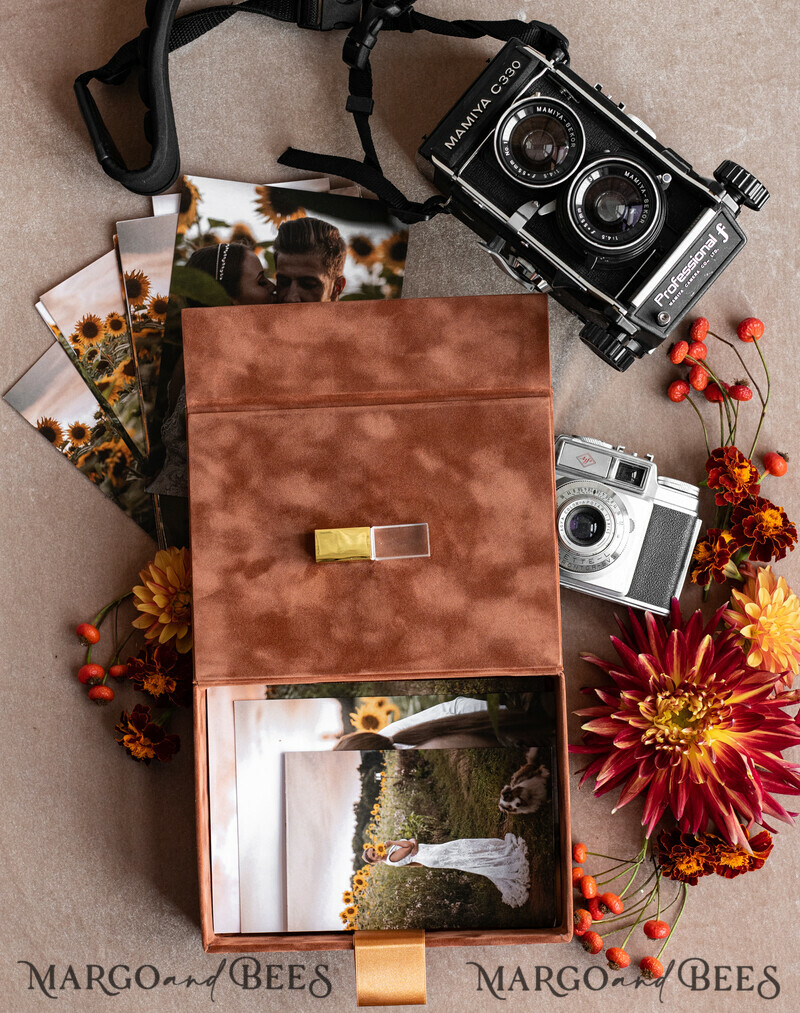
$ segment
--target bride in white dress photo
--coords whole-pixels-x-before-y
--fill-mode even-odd
[[[384,864],[392,868],[415,866],[433,869],[449,869],[486,877],[500,892],[502,902],[512,908],[518,908],[525,904],[530,894],[530,866],[526,842],[521,837],[508,833],[502,838],[479,838],[455,840],[438,844],[419,843],[415,838],[385,842],[386,854],[380,856],[374,847],[365,848],[363,854],[365,861],[371,865]]]

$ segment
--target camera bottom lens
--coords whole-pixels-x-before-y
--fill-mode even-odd
[[[558,205],[559,222],[571,241],[585,250],[607,259],[624,260],[634,257],[652,245],[661,231],[666,209],[659,184],[650,171],[632,158],[623,157],[615,158],[604,157],[593,161],[581,168]]]

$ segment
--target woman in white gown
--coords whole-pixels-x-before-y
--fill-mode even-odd
[[[451,869],[486,877],[499,889],[503,903],[513,908],[521,907],[528,899],[530,891],[530,867],[526,842],[518,836],[509,833],[503,838],[463,839],[437,844],[419,844],[416,839],[393,841],[386,841],[386,856],[380,856],[373,847],[366,848],[363,853],[366,861],[371,864],[383,863],[391,867],[420,866],[435,869]]]

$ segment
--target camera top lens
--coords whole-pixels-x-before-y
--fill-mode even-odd
[[[593,506],[581,505],[572,510],[565,519],[565,532],[570,540],[580,546],[585,547],[596,545],[604,536],[606,529],[606,522],[601,512]]]
[[[569,237],[583,248],[610,259],[625,260],[643,252],[656,240],[664,221],[666,209],[659,185],[649,170],[632,158],[607,156],[592,161],[580,169],[558,206],[559,221]]]
[[[627,510],[623,501],[613,490],[595,481],[566,479],[557,482],[557,530],[559,545],[559,565],[565,571],[581,574],[596,573],[609,567],[624,551],[631,528]]]
[[[495,132],[495,151],[501,167],[518,182],[532,186],[549,186],[562,181],[577,167],[585,149],[584,134],[580,122],[572,110],[563,102],[539,96],[524,100],[509,108],[498,123]]]

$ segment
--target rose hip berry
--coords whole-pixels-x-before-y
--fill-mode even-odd
[[[703,392],[705,399],[712,403],[722,403],[724,400],[724,394],[716,382],[710,382]]]
[[[703,341],[709,331],[710,324],[706,318],[700,317],[693,322],[690,329],[690,340],[693,342],[698,342]]]
[[[764,323],[759,319],[752,316],[741,321],[737,328],[737,334],[740,340],[751,343],[759,339],[763,336],[765,328]]]
[[[676,365],[682,363],[689,351],[689,343],[684,340],[680,340],[673,345],[669,352],[669,357],[672,363]]]
[[[644,923],[643,930],[645,935],[650,939],[664,939],[670,934],[670,926],[664,920],[649,920]]]
[[[587,931],[580,939],[582,946],[591,954],[596,954],[602,951],[603,947],[602,937],[597,933],[593,931]]]
[[[81,642],[85,646],[93,645],[99,642],[100,638],[100,633],[96,626],[89,623],[83,622],[78,625],[75,631]]]
[[[579,884],[581,892],[584,898],[589,899],[593,898],[597,896],[597,886],[595,878],[589,875],[584,875]]]
[[[689,383],[684,380],[676,380],[671,383],[668,388],[667,394],[670,400],[676,403],[683,401],[690,391]]]
[[[577,886],[580,881],[584,875],[584,871],[582,867],[578,866],[572,868],[572,880],[573,886]]]
[[[737,382],[730,386],[728,391],[732,399],[742,402],[750,401],[753,397],[753,393],[750,387],[745,382]]]
[[[605,906],[608,911],[613,914],[621,914],[624,910],[624,903],[618,895],[612,892],[606,892],[598,896],[600,903]]]
[[[780,477],[786,474],[788,466],[788,455],[784,453],[771,451],[763,455],[763,461],[766,471],[770,474],[776,477]]]
[[[606,952],[606,956],[608,960],[608,965],[611,969],[618,970],[628,967],[631,961],[629,954],[623,949],[619,947],[610,947]]]
[[[112,678],[119,679],[124,678],[128,673],[128,664],[114,664],[108,669],[108,673]]]
[[[662,976],[664,971],[662,963],[657,958],[650,956],[645,956],[640,962],[639,966],[642,977],[647,980],[654,980]]]
[[[689,380],[690,385],[697,391],[704,391],[709,382],[709,375],[705,368],[698,364],[696,364],[690,369]]]
[[[573,919],[574,923],[574,929],[576,934],[582,934],[589,930],[593,920],[588,910],[584,909],[577,909],[574,913]]]
[[[598,922],[603,920],[605,916],[605,913],[597,897],[588,898],[587,905],[593,920]]]
[[[587,855],[587,849],[585,843],[578,842],[573,845],[572,854],[573,860],[577,863],[582,864],[585,862]]]
[[[94,686],[96,683],[101,682],[105,675],[105,670],[100,664],[90,663],[82,666],[78,671],[77,676],[80,682],[85,685],[88,684]]]
[[[90,688],[88,695],[90,700],[100,705],[106,704],[113,700],[115,695],[114,691],[109,685],[95,685]]]
[[[707,347],[703,341],[694,341],[689,345],[688,356],[696,360],[705,360],[707,356]]]

